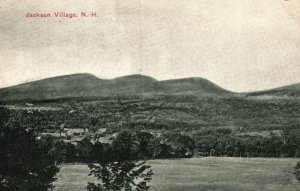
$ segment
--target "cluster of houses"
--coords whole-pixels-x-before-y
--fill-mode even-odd
[[[59,132],[51,133],[42,133],[42,135],[49,135],[55,137],[63,138],[65,142],[67,142],[71,143],[75,145],[79,142],[81,141],[89,135],[89,131],[86,127],[85,129],[81,128],[64,128],[63,125],[64,127],[63,123],[60,127],[60,131]],[[98,141],[102,143],[106,143],[110,144],[117,136],[117,133],[107,135],[106,132],[106,128],[99,128],[97,132],[93,132],[92,134],[93,138],[92,141],[94,142]]]

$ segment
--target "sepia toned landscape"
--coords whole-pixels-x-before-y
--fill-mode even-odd
[[[0,90],[2,110],[8,110],[8,126],[21,128],[34,133],[38,140],[52,147],[51,155],[60,169],[53,184],[56,190],[85,190],[89,182],[100,182],[91,174],[93,168],[98,169],[92,164],[108,165],[112,162],[132,166],[132,170],[137,167],[139,161],[144,161],[146,173],[149,178],[141,190],[285,190],[298,190],[300,185],[297,180],[297,164],[300,153],[300,84],[295,84],[264,91],[241,93],[237,93],[226,90],[206,79],[200,78],[190,78],[160,81],[148,76],[136,75],[126,76],[108,80],[102,80],[90,74],[76,74],[41,80],[6,88]],[[108,167],[107,172],[114,172],[114,168],[124,168],[123,166],[102,166],[102,170]],[[137,180],[139,175],[131,180]]]

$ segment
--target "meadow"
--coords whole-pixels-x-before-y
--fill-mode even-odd
[[[179,191],[197,191],[201,190],[208,191],[282,191],[300,191],[300,183],[295,178],[293,174],[293,168],[298,160],[299,159],[283,158],[251,158],[207,157],[205,158],[196,158],[176,160],[152,160],[148,162],[152,167],[155,174],[151,183],[151,190],[156,191],[166,191],[170,190]],[[69,165],[62,165],[60,173],[57,176],[57,180],[54,185],[56,186],[55,191],[65,191],[69,190],[76,191],[86,190],[87,181],[94,181],[93,177],[88,177],[89,169],[85,164],[71,164]]]

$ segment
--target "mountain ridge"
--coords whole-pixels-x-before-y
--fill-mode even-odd
[[[33,100],[56,99],[60,98],[109,96],[116,95],[141,95],[145,94],[156,95],[162,94],[169,95],[178,94],[183,95],[189,93],[197,95],[207,94],[214,95],[218,95],[241,94],[224,89],[216,84],[204,78],[198,77],[193,77],[177,79],[163,80],[159,81],[149,76],[138,74],[123,76],[111,79],[101,79],[90,73],[77,73],[38,80],[0,89],[0,101],[15,100],[24,100],[28,99]],[[282,87],[269,90],[255,92],[243,93],[248,96],[253,96],[269,94],[274,95],[300,95],[300,83]]]

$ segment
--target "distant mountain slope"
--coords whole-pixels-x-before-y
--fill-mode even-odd
[[[0,89],[0,100],[4,101],[7,100],[37,100],[50,99],[74,97],[103,96],[117,95],[140,94],[183,94],[187,92],[216,94],[229,93],[229,91],[225,90],[211,82],[202,78],[191,78],[171,80],[159,81],[148,76],[138,75],[133,75],[121,77],[109,80],[100,79],[91,74],[84,73],[82,74],[77,74],[55,77],[36,81]]]
[[[203,93],[229,93],[229,91],[225,90],[213,83],[206,79],[202,78],[186,78],[182,79],[168,80],[163,81],[159,81],[155,83],[155,90],[160,90],[164,92],[169,93],[187,92],[189,91]]]
[[[262,96],[266,95],[273,96],[300,96],[300,83],[296,83],[298,84],[294,84],[277,88],[272,89],[263,91],[252,92],[247,94],[249,96]]]
[[[15,100],[32,99],[36,100],[51,99],[67,97],[71,97],[88,96],[96,95],[96,91],[105,84],[106,84],[106,80],[102,80],[93,75],[89,74],[75,74],[69,75],[56,77],[40,80],[6,88],[0,89],[0,100]]]

